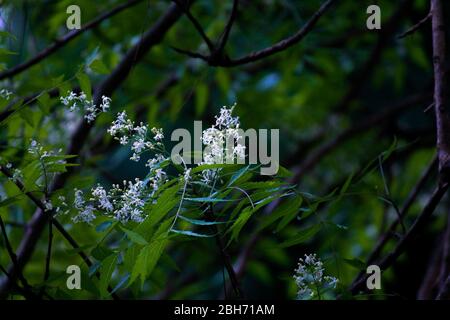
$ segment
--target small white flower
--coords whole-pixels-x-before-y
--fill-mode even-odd
[[[47,199],[49,200],[44,200],[43,202],[45,209],[45,211],[51,211],[53,209],[53,205],[51,201],[52,200]]]
[[[298,287],[298,299],[303,299],[312,297],[316,294],[320,294],[320,290],[323,290],[329,288],[335,288],[338,281],[338,279],[334,277],[328,276],[324,276],[324,272],[323,263],[317,258],[315,254],[311,254],[309,255],[305,255],[303,259],[301,257],[299,260],[298,267],[295,272],[294,278]]]
[[[9,100],[9,99],[12,94],[12,92],[7,90],[8,89],[1,89],[0,92],[0,97],[5,98],[3,99]]]

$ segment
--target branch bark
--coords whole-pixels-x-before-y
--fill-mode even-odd
[[[439,163],[439,168],[441,183],[447,183],[450,179],[450,120],[447,103],[446,88],[447,83],[445,65],[446,44],[444,18],[442,4],[442,0],[431,0],[432,28],[434,77],[434,93],[435,111],[437,135],[437,151]]]

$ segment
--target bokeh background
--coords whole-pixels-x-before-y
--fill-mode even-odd
[[[407,37],[398,37],[429,13],[429,1],[336,1],[302,41],[276,54],[255,62],[232,67],[214,66],[176,51],[173,47],[208,54],[208,48],[190,20],[184,14],[168,29],[160,43],[154,46],[137,61],[112,94],[111,111],[99,118],[79,153],[81,166],[65,183],[65,191],[99,181],[106,184],[145,175],[145,167],[129,161],[129,149],[121,147],[104,133],[117,112],[125,110],[135,118],[170,132],[176,128],[192,128],[194,119],[212,123],[221,106],[237,103],[234,113],[240,117],[242,128],[280,128],[280,162],[293,173],[288,179],[303,193],[325,198],[313,218],[323,222],[322,230],[303,244],[281,249],[276,244],[297,231],[303,220],[296,221],[281,233],[265,232],[254,240],[257,219],[247,225],[236,242],[227,249],[236,263],[246,258],[240,281],[248,298],[295,299],[296,287],[292,278],[298,259],[306,253],[316,253],[325,263],[326,272],[339,278],[343,294],[365,264],[376,243],[394,221],[417,183],[432,162],[435,152],[434,112],[432,108],[433,72],[430,21]],[[36,137],[52,146],[65,149],[79,118],[66,112],[59,101],[59,94],[78,87],[77,72],[84,69],[94,89],[113,72],[126,54],[173,4],[169,1],[147,0],[139,3],[108,18],[33,66],[13,76],[1,78],[1,87],[14,92],[14,97],[32,98],[45,90],[48,94],[48,110],[43,109],[35,98],[22,110],[8,115],[0,130],[1,156],[19,163],[30,137]],[[73,3],[80,6],[83,25],[126,1],[47,1],[0,1],[0,73],[28,60],[66,34],[66,8]],[[217,298],[223,296],[223,266],[212,241],[207,239],[177,244],[166,253],[143,290],[129,290],[125,295],[130,298]],[[227,55],[233,59],[267,47],[296,33],[323,3],[317,0],[242,0],[225,48]],[[439,271],[431,270],[440,260],[449,207],[445,198],[438,207],[432,220],[392,266],[383,274],[381,290],[364,294],[359,298],[433,298],[433,284]],[[215,42],[221,37],[234,1],[197,1],[193,2],[190,11],[198,20],[209,38]],[[4,205],[0,209],[14,247],[18,246],[34,208],[34,203],[24,199],[13,205]],[[62,285],[67,264],[78,264],[81,260],[59,235],[55,234],[52,269],[55,288]],[[422,210],[437,182],[436,168],[431,167],[431,171],[402,221],[407,229]],[[30,282],[40,282],[46,251],[46,241],[43,235],[24,271]],[[73,225],[68,218],[62,222],[82,246],[100,237],[94,226]],[[376,3],[381,9],[381,30],[366,29],[367,7]],[[399,225],[379,256],[390,252],[404,232]],[[89,291],[71,292],[62,288],[57,294],[67,298],[91,298]],[[13,192],[9,182],[2,178],[1,194],[5,197]],[[0,263],[9,265],[4,243],[0,242]],[[329,202],[326,197],[336,188],[346,192]],[[3,112],[8,111],[8,103],[2,103]]]

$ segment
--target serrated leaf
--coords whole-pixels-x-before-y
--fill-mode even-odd
[[[78,72],[76,76],[80,85],[80,89],[85,93],[88,100],[91,100],[92,98],[92,88],[91,83],[89,78],[85,73],[79,72]]]
[[[128,238],[133,242],[140,245],[146,245],[149,243],[138,233],[120,226],[121,230],[124,231]]]
[[[285,227],[298,215],[299,211],[301,205],[303,200],[301,197],[298,196],[291,200],[287,200],[285,206],[281,209],[284,211],[284,215],[280,222],[279,223],[275,231],[275,232],[279,232],[280,231]]]
[[[95,59],[89,66],[89,68],[99,74],[109,74],[110,72],[109,70],[103,62],[99,59]]]
[[[145,279],[150,275],[157,263],[165,247],[167,240],[165,239],[158,239],[143,247],[137,257],[136,262],[134,266],[131,274],[130,283],[133,283],[139,276],[141,280],[141,286],[143,286]]]
[[[115,269],[117,262],[117,258],[118,258],[117,254],[112,254],[103,260],[101,264],[101,267],[99,283],[99,290],[102,297],[106,297],[110,294],[107,289],[108,289],[109,283],[112,275]]]
[[[321,224],[317,224],[310,227],[304,229],[300,231],[299,232],[298,236],[295,237],[290,239],[283,242],[279,245],[282,248],[284,248],[296,245],[303,243],[307,241],[311,238],[321,229]]]

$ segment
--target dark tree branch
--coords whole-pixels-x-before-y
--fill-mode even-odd
[[[446,91],[448,88],[446,87],[447,83],[445,65],[446,46],[445,29],[442,4],[441,0],[431,0],[432,26],[433,52],[434,78],[435,83],[434,88],[434,95],[435,111],[437,134],[437,149],[441,182],[444,183],[450,181],[450,119],[448,111]]]
[[[225,267],[229,276],[232,288],[233,288],[237,298],[243,298],[243,292],[240,286],[239,281],[229,255],[227,252],[219,231],[218,225],[212,225],[211,227],[214,234],[216,234],[215,239],[216,237],[216,243],[218,248]],[[214,213],[213,208],[211,205],[207,213],[207,218],[214,221]],[[226,292],[226,286],[225,289]]]
[[[435,299],[440,300],[448,300],[450,297],[450,275],[446,280],[444,285],[438,294],[437,298]]]
[[[434,158],[428,166],[422,175],[417,183],[411,191],[408,196],[401,210],[400,215],[401,219],[404,219],[413,203],[417,198],[421,190],[425,187],[426,183],[430,178],[433,172],[437,166],[437,158]],[[383,249],[388,242],[394,234],[397,227],[399,223],[399,219],[395,219],[391,224],[387,230],[379,240],[370,254],[367,260],[366,265],[372,264],[380,255]],[[363,277],[365,272],[362,270],[357,276],[355,281]]]
[[[203,29],[201,25],[195,17],[190,13],[189,6],[190,5],[187,1],[187,3],[182,3],[178,0],[171,0],[178,5],[178,6],[185,14],[192,23],[207,45],[211,53],[215,50],[214,46],[212,42],[206,34]]]
[[[14,266],[17,271],[17,275],[22,284],[25,288],[30,289],[31,287],[28,282],[25,278],[23,274],[22,269],[17,260],[17,257],[12,247],[7,234],[7,231],[3,222],[3,220],[0,215],[0,229],[2,232],[6,249],[9,256]]]
[[[428,223],[434,211],[449,187],[449,185],[445,183],[438,186],[435,190],[421,213],[417,218],[406,234],[401,239],[393,250],[376,264],[377,264],[383,272],[392,265],[393,265],[400,255],[408,249],[412,241],[423,229]],[[351,285],[350,290],[352,294],[356,294],[361,291],[365,291],[367,289],[365,285],[367,277],[367,275],[365,275]]]
[[[201,59],[207,61],[209,65],[213,66],[228,67],[233,67],[257,61],[273,55],[277,53],[285,50],[301,41],[314,27],[320,18],[330,7],[336,0],[327,0],[313,15],[300,30],[292,36],[281,41],[267,48],[253,52],[243,57],[234,60],[229,58],[222,50],[214,50],[210,56],[206,57],[200,54],[187,51],[183,52],[179,49],[178,51],[188,55],[188,56]],[[232,23],[234,21],[233,12],[230,19],[233,17]],[[231,28],[230,24],[229,28]]]
[[[233,0],[233,4],[232,11],[230,15],[229,19],[225,28],[219,44],[217,48],[217,51],[222,52],[224,51],[232,26],[236,18],[238,8],[239,0]]]
[[[435,244],[435,249],[434,247],[433,252],[430,257],[428,262],[426,272],[416,296],[417,300],[428,300],[432,298],[432,293],[437,283],[438,277],[439,272],[440,260],[442,253],[442,243],[440,235]]]
[[[51,219],[48,224],[48,242],[46,258],[45,263],[44,279],[43,277],[44,286],[42,288],[42,294],[45,288],[45,284],[49,278],[50,274],[51,255],[52,253],[53,233],[53,220],[55,219]]]
[[[426,17],[421,20],[416,24],[411,27],[407,30],[401,34],[396,37],[399,39],[401,39],[406,37],[414,33],[424,25],[431,17],[431,13],[432,12],[428,13]]]
[[[135,5],[143,0],[131,0],[128,2],[120,5],[105,13],[101,15],[95,19],[89,22],[79,30],[75,30],[68,33],[61,38],[57,39],[54,43],[45,49],[40,52],[35,56],[29,60],[12,68],[0,73],[0,81],[6,78],[10,78],[22,72],[35,65],[49,56],[55,52],[86,31],[96,27],[102,22],[107,19],[122,11]]]

